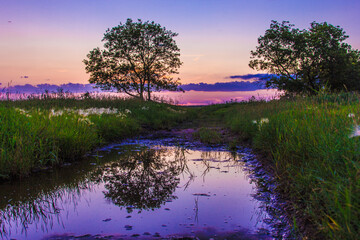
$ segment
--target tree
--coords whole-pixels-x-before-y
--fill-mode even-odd
[[[266,86],[272,88],[276,88],[290,94],[314,94],[320,90],[326,88],[332,91],[351,90],[360,90],[360,54],[358,50],[353,50],[351,46],[344,42],[348,37],[340,26],[334,26],[325,22],[321,23],[312,22],[310,29],[299,30],[287,21],[280,23],[276,21],[271,22],[270,29],[266,30],[265,35],[258,38],[258,45],[255,51],[251,51],[251,59],[249,66],[254,69],[265,71],[276,76],[266,80]]]
[[[175,79],[171,76],[178,73],[177,69],[181,66],[180,55],[180,51],[174,39],[178,34],[165,29],[156,23],[147,21],[143,22],[139,19],[136,23],[129,19],[124,23],[106,31],[102,40],[104,42],[104,49],[95,48],[87,55],[87,59],[83,61],[86,66],[86,72],[90,74],[89,82],[94,83],[99,87],[105,90],[114,88],[119,92],[124,92],[132,96],[144,99],[144,94],[147,93],[147,99],[150,100],[152,91],[169,90],[174,91],[179,90],[179,79]]]

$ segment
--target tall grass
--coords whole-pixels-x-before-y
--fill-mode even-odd
[[[351,137],[351,133],[360,121],[360,110],[359,99],[357,95],[343,93],[335,95],[323,95],[311,98],[302,98],[290,100],[279,100],[268,102],[252,102],[236,104],[226,108],[222,111],[217,110],[218,114],[226,118],[226,124],[242,141],[247,140],[258,150],[269,157],[277,179],[280,184],[278,189],[289,202],[293,213],[297,217],[296,222],[304,227],[300,230],[306,234],[312,239],[357,239],[360,229],[360,137]]]
[[[77,159],[100,144],[140,134],[150,130],[169,129],[181,123],[194,120],[201,127],[209,127],[223,123],[242,141],[248,141],[253,147],[267,156],[279,183],[278,191],[289,201],[289,211],[300,230],[311,239],[357,239],[360,231],[360,137],[351,135],[354,129],[360,122],[360,113],[359,96],[353,94],[342,93],[332,95],[322,94],[317,97],[296,99],[224,104],[200,108],[183,108],[162,103],[110,98],[95,99],[51,98],[0,102],[0,178],[25,175],[34,169]],[[110,113],[81,115],[79,110],[107,108]],[[198,137],[212,140],[213,136],[204,128]],[[60,110],[65,113],[57,114]]]
[[[111,142],[138,135],[147,131],[162,129],[168,129],[187,119],[190,115],[183,109],[163,103],[138,101],[131,99],[126,100],[116,98],[104,97],[100,99],[89,98],[85,99],[62,98],[35,99],[15,101],[0,101],[0,179],[26,175],[36,168],[41,168],[67,161],[73,161],[80,158],[86,153],[98,146],[107,142]]]
[[[72,160],[80,157],[99,143],[99,138],[95,130],[86,123],[79,120],[79,116],[73,115],[66,115],[49,118],[47,113],[36,110],[27,112],[25,115],[13,108],[8,108],[0,107],[0,126],[1,130],[0,135],[1,156],[0,161],[0,177],[7,178],[13,175],[19,176],[28,174],[32,169],[60,163],[60,160]]]

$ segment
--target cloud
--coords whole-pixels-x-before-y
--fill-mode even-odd
[[[20,76],[20,78],[23,78],[28,79],[30,77],[26,75],[24,76]]]
[[[234,79],[251,80],[265,80],[274,76],[275,75],[269,74],[248,74],[244,75],[235,75],[227,77],[227,79]]]
[[[6,88],[6,90],[12,93],[36,93],[44,93],[45,91],[52,92],[56,92],[60,89],[61,89],[65,92],[79,93],[86,92],[99,92],[99,89],[94,89],[95,85],[93,84],[85,84],[70,83],[66,84],[56,85],[52,84],[48,84],[30,85],[31,84],[19,85],[11,86],[8,88]]]
[[[188,91],[220,92],[246,91],[253,91],[263,89],[265,89],[264,81],[260,80],[254,80],[255,78],[246,77],[245,81],[219,82],[213,84],[203,83],[197,83],[185,84],[180,86],[183,90]],[[28,84],[24,85],[18,85],[12,86],[6,89],[12,93],[44,93],[45,91],[52,92],[56,92],[60,89],[65,92],[77,93],[92,92],[102,92],[99,88],[95,88],[95,84],[84,84],[72,83],[57,85],[45,83],[44,84],[32,85]],[[253,82],[248,80],[253,79]]]
[[[264,83],[261,81],[255,81],[251,82],[247,81],[235,81],[233,82],[219,82],[212,84],[202,83],[181,85],[181,88],[186,91],[194,90],[195,91],[212,91],[216,92],[221,91],[253,91],[265,88]]]
[[[8,91],[12,93],[36,93],[37,89],[37,87],[30,84],[27,84],[23,85],[19,85],[11,86],[5,89]]]

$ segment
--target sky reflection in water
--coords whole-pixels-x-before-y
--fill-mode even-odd
[[[0,186],[1,196],[1,224],[3,236],[21,239],[26,235],[30,240],[58,234],[71,234],[75,236],[86,234],[114,234],[127,235],[148,233],[152,235],[158,233],[162,236],[177,234],[189,234],[204,230],[221,232],[238,230],[254,232],[266,226],[259,214],[259,203],[251,195],[255,193],[254,184],[250,183],[239,156],[223,151],[211,151],[189,150],[173,147],[164,147],[154,146],[150,149],[144,146],[134,145],[114,147],[110,153],[99,153],[100,157],[92,157],[90,160],[64,167],[51,174],[43,173],[22,183],[4,184]]]

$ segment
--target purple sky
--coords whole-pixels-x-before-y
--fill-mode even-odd
[[[181,50],[181,58],[184,64],[180,69],[180,77],[183,83],[210,83],[232,81],[228,76],[258,73],[248,67],[250,52],[257,46],[257,39],[269,26],[271,20],[288,20],[299,28],[308,28],[312,21],[322,22],[326,21],[334,25],[341,25],[350,37],[348,41],[353,48],[360,49],[360,29],[357,25],[360,21],[360,0],[305,0],[301,1],[277,0],[166,0],[60,0],[0,0],[0,83],[4,86],[11,81],[13,85],[30,83],[34,85],[44,83],[52,84],[75,83],[87,83],[88,78],[82,62],[88,52],[94,48],[102,45],[101,40],[106,29],[114,27],[129,18],[154,21],[179,34],[176,40]]]

